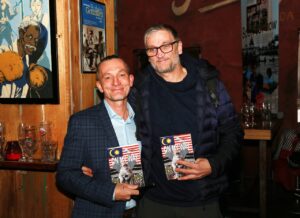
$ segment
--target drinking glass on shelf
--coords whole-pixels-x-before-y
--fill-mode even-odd
[[[19,145],[18,141],[7,141],[6,147],[5,150],[5,159],[9,161],[18,161],[21,157],[21,149]]]
[[[25,123],[19,123],[18,128],[18,139],[19,145],[21,149],[22,154],[20,159],[18,160],[21,162],[26,162],[27,160],[26,156],[27,152],[26,153],[25,137],[26,139],[25,134],[25,127],[26,127]]]
[[[37,146],[36,131],[36,127],[31,125],[26,125],[25,128],[25,148],[28,153],[28,162],[33,162],[33,155],[37,150]]]
[[[241,109],[242,119],[244,128],[249,128],[251,127],[250,112],[250,108],[248,103],[244,103]]]
[[[4,152],[5,136],[5,126],[4,122],[1,122],[0,120],[0,160],[4,160],[4,154],[3,156]]]
[[[42,121],[41,123],[40,121],[39,128],[39,133],[40,139],[42,142],[46,141],[50,141],[52,137],[51,130],[52,127],[52,123],[47,121]]]
[[[256,125],[255,118],[255,105],[252,103],[250,103],[249,106],[249,117],[250,127],[252,127],[252,128]]]
[[[263,126],[266,127],[270,128],[272,126],[272,122],[271,115],[272,117],[271,108],[271,104],[269,103],[263,103],[262,110],[262,118]]]
[[[42,162],[54,162],[56,159],[57,143],[57,141],[50,140],[48,141],[43,141],[41,142],[42,154]]]

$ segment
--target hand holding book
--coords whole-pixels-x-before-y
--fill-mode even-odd
[[[176,172],[180,173],[182,176],[177,180],[195,180],[200,179],[207,176],[211,174],[212,172],[211,166],[209,162],[206,158],[198,158],[194,163],[192,162],[187,161],[183,160],[178,160],[176,164],[181,165],[185,166],[181,168],[176,168]]]
[[[126,201],[131,199],[133,197],[131,196],[135,196],[139,195],[138,185],[132,185],[124,183],[117,183],[115,187],[115,200],[118,201]]]
[[[111,178],[113,183],[124,183],[138,185],[136,186],[141,187],[145,186],[142,168],[141,159],[141,152],[138,144],[131,145],[127,145],[119,147],[111,147],[107,149],[108,155],[108,160],[110,171]]]

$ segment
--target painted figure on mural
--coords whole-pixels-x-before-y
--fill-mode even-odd
[[[0,98],[46,98],[52,96],[51,86],[52,88],[52,77],[48,75],[50,75],[50,70],[38,64],[39,59],[44,51],[47,44],[48,37],[47,30],[43,24],[30,20],[28,21],[22,21],[19,27],[19,36],[17,40],[18,54],[22,62],[22,68],[18,68],[19,70],[11,71],[8,76],[3,77],[2,81],[0,84]],[[2,55],[5,60],[7,60],[7,64],[14,65],[13,60],[9,58],[7,52],[2,53]],[[22,69],[22,72],[19,71]],[[1,67],[5,68],[4,66]]]
[[[23,21],[27,22],[30,21],[34,21],[40,23],[48,30],[49,30],[49,17],[47,13],[43,11],[43,0],[30,0],[30,8],[32,12],[33,13],[24,17]],[[45,50],[44,50],[40,57],[38,61],[39,64],[49,69],[50,69],[50,61]],[[50,38],[50,31],[47,31],[48,37],[46,38]]]
[[[27,84],[29,84],[29,92],[27,93],[27,97],[32,98],[42,98],[51,97],[52,95],[51,89],[52,85],[52,76],[50,70],[45,65],[41,63],[41,57],[43,57],[44,52],[47,45],[48,39],[48,31],[44,25],[33,20],[28,21],[24,20],[20,25],[19,30],[19,39],[17,40],[18,48],[18,53],[22,58],[24,65],[24,75],[26,79]]]
[[[30,3],[30,7],[32,11],[32,14],[30,15],[30,19],[41,23],[46,27],[48,28],[49,26],[49,16],[44,12],[43,11],[43,0],[31,0]]]
[[[17,14],[17,12],[16,7],[12,8],[10,2],[7,0],[0,0],[0,5],[1,3],[0,10],[0,46],[4,45],[3,44],[3,40],[5,40],[7,44],[7,46],[9,50],[13,50],[12,30],[11,23],[10,25],[10,20],[14,18]]]

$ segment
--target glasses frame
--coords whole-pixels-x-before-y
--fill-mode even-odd
[[[159,50],[163,53],[165,54],[169,53],[173,51],[173,46],[174,44],[179,42],[181,40],[176,40],[174,41],[166,44],[160,45],[162,46],[156,47],[146,48],[145,51],[148,57],[153,57],[157,55],[158,54],[158,50]],[[165,52],[161,49],[166,46],[171,46],[171,50],[167,52]],[[151,48],[151,50],[155,49],[155,51],[156,51],[154,55],[149,55],[148,52]]]

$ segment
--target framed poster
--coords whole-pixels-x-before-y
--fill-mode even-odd
[[[36,104],[59,103],[58,86],[57,58],[56,47],[56,27],[55,1],[45,0],[8,0],[6,1],[1,1],[0,14],[0,103],[21,104],[27,104],[34,103]]]
[[[279,65],[279,0],[250,1],[251,5],[249,5],[249,1],[245,0],[241,0],[242,35],[243,81],[243,104],[254,104],[256,108],[260,110],[266,104],[270,104],[272,113],[278,113],[278,107]],[[253,4],[254,1],[257,4]]]
[[[81,64],[83,73],[96,73],[97,69],[96,68],[98,64],[106,55],[106,33],[105,4],[92,0],[81,0],[80,6],[81,14]]]

